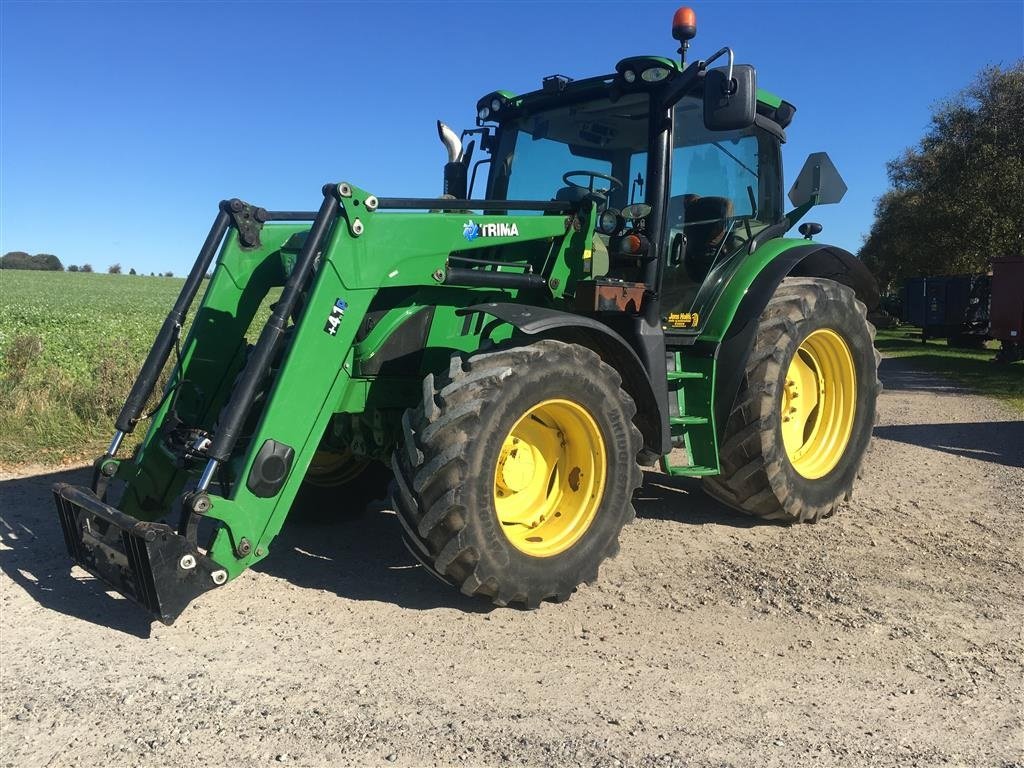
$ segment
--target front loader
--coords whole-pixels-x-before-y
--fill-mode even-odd
[[[221,586],[265,557],[304,485],[341,511],[367,465],[386,462],[394,473],[390,497],[407,547],[428,569],[466,594],[527,607],[566,599],[615,552],[645,465],[702,479],[707,492],[731,507],[769,520],[813,522],[832,513],[850,493],[871,437],[877,393],[877,355],[864,306],[878,301],[873,281],[853,255],[812,240],[822,227],[805,222],[797,238],[786,236],[813,205],[838,201],[846,188],[824,153],[812,154],[790,193],[793,209],[783,210],[781,147],[795,108],[757,86],[753,67],[735,64],[730,48],[687,65],[685,52],[696,30],[692,10],[680,9],[672,23],[683,61],[657,56],[627,57],[609,74],[578,80],[555,74],[527,95],[494,90],[477,103],[476,126],[460,135],[437,123],[448,154],[443,198],[386,198],[345,182],[326,184],[316,212],[270,211],[237,199],[223,202],[197,259],[137,378],[89,488],[58,484],[53,490],[69,553],[77,563],[168,624],[202,592]],[[133,457],[120,457],[123,439],[137,428],[167,364],[171,375]],[[183,339],[185,321],[209,271],[213,273]]]

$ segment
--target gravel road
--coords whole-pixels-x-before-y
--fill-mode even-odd
[[[105,593],[80,571],[69,569],[48,487],[56,480],[85,482],[82,469],[0,475],[0,766],[126,765],[358,765],[811,766],[1024,765],[1024,653],[1021,561],[1024,508],[1024,422],[989,399],[968,395],[893,360],[883,362],[882,422],[857,495],[838,515],[815,526],[757,524],[703,497],[696,482],[648,473],[637,502],[638,520],[622,535],[622,553],[568,603],[529,612],[494,608],[463,598],[411,563],[391,513],[373,510],[330,526],[290,526],[264,565],[194,603],[174,626],[151,625],[136,608]]]

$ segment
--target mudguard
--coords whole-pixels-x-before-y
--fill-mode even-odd
[[[470,306],[456,311],[458,315],[485,313],[511,325],[523,334],[581,344],[595,351],[607,363],[617,370],[622,378],[622,386],[633,399],[637,407],[636,424],[644,437],[644,450],[640,463],[651,464],[671,448],[668,430],[667,398],[658,398],[646,369],[637,353],[621,335],[607,325],[589,317],[537,306],[506,303],[488,303]]]
[[[790,276],[827,278],[851,287],[870,312],[878,305],[880,294],[875,280],[865,265],[852,254],[838,247],[812,242],[788,246],[766,263],[747,286],[717,349],[715,412],[718,434],[722,434],[741,382],[746,363],[754,344],[759,318],[777,288],[785,277]],[[777,247],[781,244],[795,242],[774,240],[766,243],[765,247]]]

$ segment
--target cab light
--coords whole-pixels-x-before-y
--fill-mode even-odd
[[[482,120],[486,120],[490,115],[490,110],[488,107],[484,107],[479,110],[478,114],[478,118]]]
[[[636,79],[636,74],[632,69],[628,69],[624,71],[623,76],[624,80],[628,83],[634,83]]]
[[[501,107],[501,101],[496,98],[491,101],[490,105],[491,111],[495,112],[499,111]]]
[[[630,234],[623,238],[621,242],[621,247],[624,252],[632,254],[640,253],[641,247],[641,241],[639,236]]]
[[[670,72],[667,68],[659,67],[651,67],[641,72],[641,79],[647,82],[652,83],[659,82],[667,78]]]

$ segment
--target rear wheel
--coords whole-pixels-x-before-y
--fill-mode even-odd
[[[618,373],[585,347],[544,339],[533,344],[474,355],[467,360],[454,357],[448,375],[425,378],[423,404],[405,413],[404,444],[394,452],[392,502],[402,523],[409,549],[431,570],[469,595],[483,595],[498,605],[517,603],[533,609],[543,600],[566,600],[580,583],[595,581],[601,562],[617,553],[620,529],[634,517],[631,496],[642,480],[636,458],[641,446],[640,433],[632,422],[636,407],[621,387]]]
[[[873,346],[874,328],[866,319],[866,310],[850,288],[830,280],[815,278],[787,278],[782,282],[760,318],[756,341],[746,367],[746,373],[723,434],[720,455],[722,474],[703,480],[706,492],[731,506],[758,517],[793,522],[815,522],[849,498],[867,450],[876,418],[876,400],[881,387],[877,377],[879,355]]]

